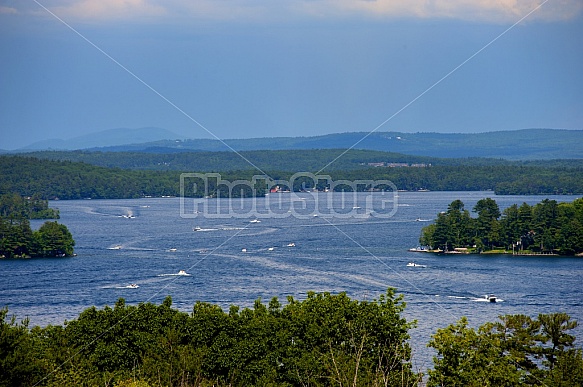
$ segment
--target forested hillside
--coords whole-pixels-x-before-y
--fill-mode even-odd
[[[315,172],[323,169],[323,172],[367,169],[374,165],[380,168],[394,166],[392,168],[429,166],[531,166],[546,167],[583,168],[583,159],[569,159],[514,161],[499,159],[471,157],[463,158],[449,158],[406,155],[398,153],[366,150],[328,149],[306,150],[288,150],[225,152],[210,152],[206,151],[196,152],[181,150],[151,149],[147,152],[47,151],[22,154],[25,156],[46,159],[82,162],[102,167],[143,170],[211,172],[239,171],[243,170],[286,171],[290,172],[305,171]]]
[[[69,161],[40,160],[35,158],[14,156],[1,156],[0,161],[0,194],[9,193],[17,193],[22,196],[30,196],[37,194],[46,199],[121,198],[134,198],[148,196],[176,196],[180,194],[180,171],[125,170],[118,168],[107,168]],[[444,191],[458,191],[491,190],[499,194],[576,194],[583,193],[583,168],[576,168],[504,165],[464,166],[382,167],[367,167],[363,169],[323,172],[335,180],[391,180],[399,190],[413,190],[424,189]],[[249,180],[255,175],[261,175],[260,171],[246,170],[242,171],[221,172],[221,178],[228,181],[240,179]],[[270,177],[276,179],[289,179],[295,171],[264,170]],[[218,193],[226,197],[225,187],[213,187]],[[188,169],[183,172],[202,172],[196,169]],[[184,195],[193,195],[187,189]]]

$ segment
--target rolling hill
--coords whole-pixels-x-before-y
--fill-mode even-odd
[[[180,139],[178,135],[160,128],[144,128],[142,129],[115,129],[84,136],[59,143],[52,142],[36,143],[20,150],[26,152],[35,150],[60,149],[64,150],[83,149],[91,151],[118,152],[173,153],[200,151],[233,151],[340,149],[355,149],[388,152],[419,156],[457,158],[478,157],[520,160],[583,159],[583,148],[577,145],[583,143],[583,130],[545,129],[529,129],[476,133],[451,133],[357,132],[340,133],[308,137],[272,137],[241,139],[227,139],[222,141],[210,139]]]

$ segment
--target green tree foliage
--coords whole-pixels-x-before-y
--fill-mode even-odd
[[[202,152],[173,154],[77,152],[61,153],[35,153],[42,159],[22,156],[0,156],[0,194],[14,192],[24,196],[31,196],[36,193],[47,199],[122,198],[134,198],[146,196],[176,196],[180,194],[180,172],[220,172],[223,179],[228,181],[249,180],[255,175],[262,173],[236,155],[228,152]],[[344,154],[342,149],[304,152],[300,151],[263,151],[243,152],[244,156],[275,179],[288,179],[298,171],[318,171],[338,156],[343,155],[332,167],[324,172],[334,180],[390,180],[400,189],[413,191],[424,188],[436,191],[461,191],[492,190],[499,194],[540,194],[583,193],[583,169],[580,162],[564,161],[568,166],[546,166],[542,164],[525,165],[495,160],[465,159],[437,159],[431,166],[394,168],[383,167],[371,168],[367,163],[372,161],[393,162],[412,162],[414,157],[389,153],[352,150]],[[226,187],[213,186],[210,191],[214,195],[225,195]],[[195,195],[187,190],[184,195],[190,196]],[[62,160],[82,160],[86,162],[75,162]],[[242,194],[246,196],[252,195],[250,191]],[[262,196],[264,190],[255,191]]]
[[[73,249],[75,243],[71,234],[65,225],[54,222],[47,221],[33,234],[36,244],[37,251],[36,254],[45,257],[56,257],[71,256],[74,254]]]
[[[48,200],[44,199],[37,193],[30,197],[23,197],[15,193],[11,194],[7,193],[0,196],[0,217],[9,218],[14,218],[18,219],[22,218],[31,219],[59,219],[59,211],[48,207]]]
[[[536,320],[524,315],[508,315],[500,317],[500,322],[483,324],[478,330],[468,327],[468,320],[464,317],[457,323],[443,329],[439,329],[428,345],[436,349],[437,354],[434,358],[434,368],[428,371],[429,375],[428,386],[583,386],[583,361],[581,350],[573,347],[574,337],[565,332],[576,327],[576,322],[570,320],[569,316],[563,313],[547,314],[540,314]]]
[[[0,386],[4,387],[15,386],[28,386],[33,385],[41,371],[38,360],[31,358],[32,346],[32,340],[28,328],[28,321],[24,320],[21,324],[16,323],[15,316],[8,318],[8,309],[3,307],[0,311]]]
[[[474,222],[474,227],[476,235],[476,242],[479,242],[481,246],[487,246],[491,248],[500,242],[500,225],[497,221],[501,215],[498,205],[492,198],[485,198],[479,200],[473,208],[473,212],[477,213],[477,217]]]
[[[526,204],[509,206],[501,214],[497,203],[492,199],[488,198],[479,200],[473,210],[477,214],[477,218],[471,218],[459,199],[450,204],[447,211],[438,214],[434,223],[423,228],[419,239],[422,244],[437,249],[451,250],[455,248],[475,248],[479,251],[500,248],[511,251],[551,252],[567,255],[577,254],[583,252],[583,199],[577,199],[571,203],[558,203],[554,200],[546,199],[533,206]]]
[[[214,304],[197,302],[190,314],[174,310],[169,296],[159,306],[148,303],[129,306],[122,298],[111,308],[89,308],[64,326],[35,327],[29,330],[27,321],[17,324],[14,317],[7,318],[7,308],[0,310],[0,386],[102,386],[133,387],[166,386],[418,386],[422,379],[411,370],[408,330],[413,326],[400,316],[405,306],[401,298],[391,289],[374,301],[354,301],[344,294],[310,293],[303,302],[290,297],[283,307],[275,297],[266,306],[258,299],[252,308],[231,307],[227,313]],[[428,370],[427,386],[583,386],[583,357],[581,349],[574,347],[575,337],[568,333],[578,324],[564,313],[540,314],[537,319],[522,315],[503,315],[498,322],[484,324],[476,330],[470,327],[466,318],[435,333],[428,345],[436,350],[433,369]]]
[[[35,365],[33,369],[16,368],[12,373],[1,373],[0,386],[9,385],[22,373],[22,386],[38,385],[43,386],[104,385],[144,387],[149,386],[384,386],[415,386],[420,378],[412,371],[408,331],[413,325],[400,316],[405,306],[400,297],[391,289],[374,301],[354,301],[344,294],[310,293],[303,302],[290,297],[283,307],[275,297],[266,305],[257,299],[253,308],[240,309],[234,306],[227,312],[213,304],[197,303],[190,314],[172,309],[169,297],[159,306],[148,303],[129,307],[122,298],[112,307],[87,309],[64,327],[33,328],[30,332],[23,326],[7,323],[1,326],[5,343],[0,342],[4,362],[8,367],[18,362],[23,366]],[[25,341],[31,344],[21,351],[19,345]]]
[[[74,252],[73,248],[75,243],[71,234],[66,226],[55,222],[46,221],[37,231],[33,231],[30,226],[28,219],[9,219],[0,217],[0,258],[39,257],[60,257],[73,256]]]

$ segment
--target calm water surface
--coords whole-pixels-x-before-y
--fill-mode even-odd
[[[406,318],[418,320],[418,327],[411,331],[416,366],[423,369],[430,366],[431,352],[425,346],[434,331],[467,316],[472,326],[496,320],[499,315],[520,313],[535,316],[539,313],[565,312],[583,323],[583,259],[570,257],[446,256],[407,252],[408,248],[417,246],[421,229],[453,200],[461,199],[469,211],[480,198],[493,197],[502,209],[514,203],[539,203],[544,196],[496,196],[489,192],[400,192],[395,215],[389,218],[361,217],[347,219],[295,218],[262,219],[260,223],[249,223],[250,218],[212,219],[201,217],[195,219],[181,217],[179,198],[159,198],[128,200],[92,200],[52,202],[51,206],[60,209],[62,222],[70,229],[77,243],[75,258],[57,259],[0,260],[0,306],[8,306],[10,312],[20,318],[29,317],[33,325],[61,324],[76,317],[86,307],[112,305],[122,296],[129,303],[150,302],[159,303],[168,295],[172,296],[174,307],[189,312],[196,301],[216,303],[226,309],[229,305],[252,306],[255,299],[261,298],[266,302],[275,295],[283,301],[288,294],[303,300],[307,291],[345,292],[355,299],[373,299],[391,286],[406,297]],[[486,293],[495,293],[503,302],[492,304],[478,300]],[[558,201],[573,201],[573,196],[549,197]],[[581,347],[583,330],[580,326],[575,332]],[[406,267],[411,260],[427,267]],[[175,276],[181,270],[186,270],[191,276]],[[131,282],[140,285],[137,289],[126,288]],[[32,227],[39,227],[42,221],[34,221]],[[312,200],[314,196],[309,195],[302,200]],[[193,231],[193,227],[201,227],[202,231]]]

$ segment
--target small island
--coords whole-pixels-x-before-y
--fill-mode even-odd
[[[37,195],[30,197],[22,197],[17,194],[5,194],[0,197],[0,258],[22,258],[45,257],[67,257],[74,256],[73,248],[75,243],[71,234],[66,226],[55,221],[47,221],[38,230],[33,231],[30,226],[30,219],[59,219],[59,211],[48,207],[48,200],[41,198]]]
[[[449,204],[447,211],[439,213],[434,223],[423,228],[419,240],[420,244],[427,247],[409,250],[416,251],[449,254],[469,254],[473,253],[488,254],[537,255],[552,255],[583,256],[583,198],[577,199],[571,203],[558,203],[554,200],[545,199],[532,207],[526,203],[512,205],[501,212],[497,203],[490,197],[478,201],[472,210],[478,217],[471,217],[469,211],[464,208],[464,203],[460,200],[456,200]]]

